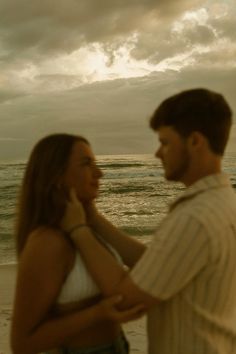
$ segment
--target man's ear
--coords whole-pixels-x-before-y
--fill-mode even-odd
[[[193,131],[189,136],[188,138],[189,146],[195,149],[197,149],[208,146],[208,142],[206,138],[202,133],[197,131]]]

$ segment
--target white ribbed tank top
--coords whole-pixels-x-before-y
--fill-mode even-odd
[[[79,252],[80,251],[76,251],[76,255],[74,264],[72,269],[67,276],[62,286],[61,290],[57,299],[57,303],[61,304],[65,303],[76,302],[92,297],[101,293],[98,287],[92,277],[89,273],[85,264]],[[122,260],[120,256],[111,246],[106,243],[106,245],[118,261],[122,264]],[[104,243],[103,239],[101,243]]]

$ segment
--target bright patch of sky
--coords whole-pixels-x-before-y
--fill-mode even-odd
[[[140,58],[136,59],[131,53],[134,48],[138,45],[138,41],[142,33],[135,31],[127,36],[125,40],[114,48],[112,48],[110,53],[103,49],[103,44],[98,42],[90,43],[75,50],[68,54],[60,53],[56,56],[52,56],[38,62],[27,62],[15,71],[10,69],[7,79],[1,78],[0,85],[7,81],[10,86],[26,91],[37,91],[42,89],[41,85],[43,80],[48,77],[54,78],[58,77],[58,80],[53,80],[43,89],[49,92],[70,89],[88,83],[124,78],[129,78],[145,76],[155,71],[178,70],[195,63],[194,54],[200,54],[207,53],[218,46],[223,50],[231,44],[226,39],[222,38],[214,43],[207,44],[195,43],[194,47],[189,46],[183,47],[182,52],[177,52],[166,58],[162,58],[154,63],[146,58]],[[227,2],[223,3],[213,3],[209,1],[206,6],[194,11],[187,11],[174,21],[170,27],[170,32],[179,37],[187,30],[194,31],[195,26],[203,26],[208,27],[217,39],[217,31],[213,28],[209,22],[210,17],[216,19],[227,16],[229,10]],[[146,28],[147,32],[150,31],[150,27],[155,28],[154,18],[151,22],[147,21]]]
[[[164,71],[168,69],[178,70],[182,67],[184,62],[189,63],[188,54],[179,55],[173,58],[164,60],[155,65],[150,63],[146,60],[137,60],[131,57],[130,52],[134,46],[134,39],[132,36],[129,40],[112,53],[113,59],[111,64],[109,63],[110,59],[108,55],[103,50],[102,46],[98,43],[81,48],[75,51],[71,54],[61,56],[56,58],[52,58],[37,65],[31,63],[21,70],[11,72],[10,76],[14,77],[14,83],[15,87],[27,90],[37,90],[37,80],[41,77],[57,75],[71,77],[70,83],[62,80],[60,85],[49,85],[46,91],[55,91],[63,89],[70,89],[77,86],[98,81],[112,80],[122,78],[128,78],[145,76],[154,71]]]
[[[9,157],[28,153],[30,146],[41,136],[58,130],[72,132],[79,130],[92,140],[100,153],[123,153],[134,152],[141,153],[149,151],[148,143],[150,139],[146,118],[149,117],[156,105],[166,97],[181,90],[201,86],[223,93],[236,113],[235,85],[236,79],[236,13],[235,0],[151,0],[119,1],[103,0],[101,4],[94,0],[64,0],[57,2],[46,1],[30,2],[26,0],[0,0],[0,12],[3,19],[0,24],[0,105],[1,109],[0,130],[0,155]],[[143,138],[145,129],[147,129],[147,138]]]

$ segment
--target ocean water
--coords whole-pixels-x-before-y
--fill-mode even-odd
[[[98,156],[97,161],[104,174],[101,183],[100,193],[97,202],[98,209],[105,214],[110,221],[123,230],[145,243],[149,242],[155,229],[166,214],[168,210],[168,204],[180,193],[184,190],[183,185],[176,183],[166,182],[163,176],[163,170],[159,161],[150,155],[124,155],[118,156],[111,155],[107,156]],[[11,263],[15,261],[14,233],[13,232],[14,227],[15,207],[18,193],[25,167],[25,161],[13,161],[9,162],[0,163],[0,264],[7,263]],[[236,188],[236,153],[231,153],[225,156],[223,165],[224,171],[230,174],[233,186]]]

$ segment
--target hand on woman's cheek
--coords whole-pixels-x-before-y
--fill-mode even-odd
[[[87,222],[85,213],[83,207],[82,203],[78,200],[76,193],[74,189],[71,189],[70,194],[70,198],[67,203],[65,212],[61,221],[61,226],[63,230],[67,232],[72,229],[75,225],[84,224]]]

